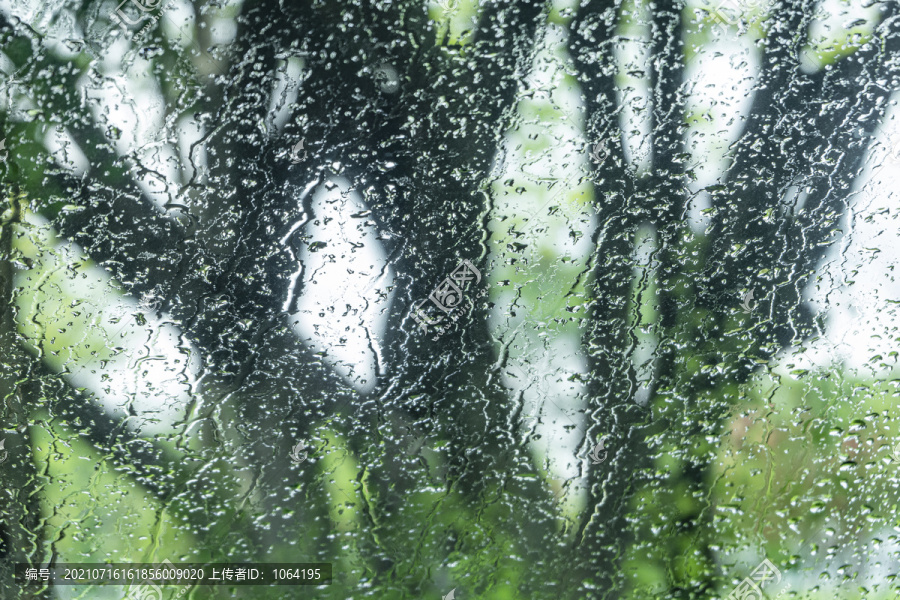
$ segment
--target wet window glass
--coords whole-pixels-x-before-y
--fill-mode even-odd
[[[900,530],[899,285],[897,188],[900,159],[900,6],[863,0],[481,0],[296,0],[0,0],[0,598],[16,599],[397,598],[576,600],[626,598],[896,598]]]

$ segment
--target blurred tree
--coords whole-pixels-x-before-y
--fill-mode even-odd
[[[656,543],[633,526],[641,492],[650,492],[665,530],[667,598],[712,597],[722,582],[711,540],[714,447],[705,437],[718,432],[727,413],[718,391],[743,384],[774,354],[815,334],[814,314],[802,303],[803,291],[835,234],[866,153],[898,78],[896,5],[880,3],[872,35],[813,70],[800,67],[816,2],[775,2],[759,38],[761,69],[724,177],[712,188],[711,226],[697,234],[688,220],[694,175],[688,142],[689,48],[711,13],[671,0],[651,4],[587,0],[565,10],[540,2],[489,2],[436,8],[413,2],[337,3],[246,0],[226,7],[236,15],[234,41],[221,47],[222,3],[191,3],[194,26],[176,34],[164,12],[148,38],[130,45],[149,65],[140,74],[130,53],[115,76],[152,79],[162,94],[167,135],[192,120],[204,134],[190,146],[164,207],[148,191],[147,178],[167,180],[137,148],[121,153],[117,133],[102,123],[102,100],[82,94],[112,77],[100,58],[58,49],[44,27],[60,16],[28,23],[5,15],[0,22],[5,54],[14,65],[4,126],[11,151],[4,175],[3,268],[3,424],[9,447],[25,448],[27,427],[49,427],[38,411],[57,415],[144,487],[198,544],[197,560],[324,560],[354,552],[369,596],[419,598],[449,562],[464,563],[471,591],[487,598],[615,598],[631,585],[621,562],[631,548]],[[521,445],[517,399],[500,378],[511,352],[490,332],[491,303],[478,303],[439,339],[421,333],[410,312],[465,258],[486,275],[492,270],[489,223],[496,205],[495,183],[537,55],[547,49],[548,22],[565,25],[568,51],[584,110],[584,142],[603,159],[589,176],[595,225],[589,266],[578,278],[589,290],[582,345],[587,362],[584,451],[609,434],[609,460],[585,466],[586,504],[571,525],[539,472],[544,467]],[[133,296],[160,295],[163,311],[204,361],[188,412],[173,435],[142,435],[119,421],[34,355],[15,323],[15,237],[25,211],[45,217]],[[385,334],[366,343],[379,347],[376,382],[364,392],[347,383],[321,353],[299,338],[288,322],[306,279],[295,280],[297,256],[314,246],[303,227],[317,220],[314,193],[332,187],[337,174],[363,196],[366,218],[377,229],[393,275]],[[6,481],[0,553],[3,597],[27,597],[8,583],[13,561],[46,562],[54,542],[40,527],[38,462],[19,451]],[[628,159],[620,56],[626,21],[646,10],[649,168]],[[635,356],[635,247],[641,229],[653,231],[656,270],[654,370],[646,402],[639,403]],[[343,457],[301,470],[292,484],[274,467],[298,440],[313,440]],[[65,129],[90,166],[86,175],[60,164],[41,139],[40,120]],[[272,92],[290,62],[303,62],[298,95],[282,128],[272,114],[286,106]],[[107,21],[105,3],[83,2],[75,13],[82,32]],[[659,467],[664,436],[683,439],[674,466]],[[753,315],[735,316],[743,290],[760,290]],[[289,167],[285,155],[302,138],[307,157]],[[408,450],[410,439],[431,439],[442,451]],[[358,582],[341,580],[329,593],[345,598]],[[352,499],[336,482],[343,477],[353,482]],[[806,193],[802,208],[788,192],[795,187]]]

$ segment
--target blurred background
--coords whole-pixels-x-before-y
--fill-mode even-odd
[[[2,181],[0,376],[0,598],[335,598],[581,599],[588,598],[897,598],[900,469],[898,221],[900,26],[897,2],[787,0],[476,2],[225,0],[0,0],[0,174]],[[18,586],[11,580],[15,563],[163,562],[330,562],[335,581],[319,587],[169,586],[156,590],[107,586]],[[766,559],[779,571],[752,593],[736,592]]]

